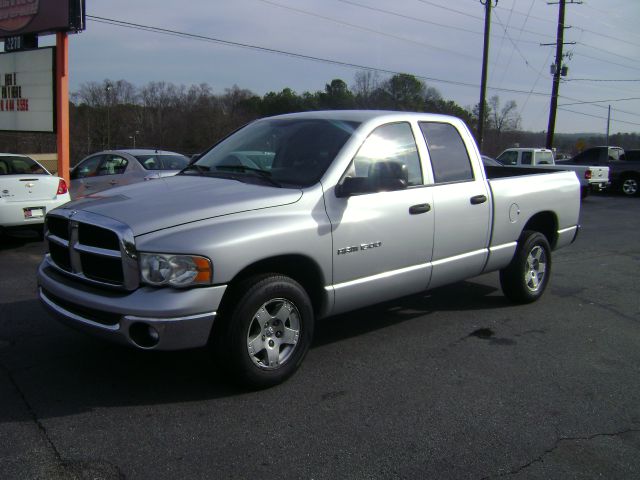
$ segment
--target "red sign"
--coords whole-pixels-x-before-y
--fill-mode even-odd
[[[36,33],[41,34],[53,33],[59,31],[79,31],[84,29],[85,14],[84,9],[86,0],[0,0],[0,38],[10,36]]]
[[[6,1],[0,2],[0,30],[4,30],[10,32],[14,32],[23,28],[36,16],[38,12],[39,0],[28,0],[21,2],[12,2]]]

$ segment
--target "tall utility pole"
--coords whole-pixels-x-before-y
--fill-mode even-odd
[[[608,148],[609,144],[610,128],[611,109],[611,105],[609,105],[608,108],[607,124],[606,133],[606,145]]]
[[[559,9],[557,31],[555,66],[555,70],[553,70],[553,81],[552,92],[546,143],[546,148],[550,150],[553,146],[553,142],[559,89],[561,72],[563,71],[562,63],[563,55],[564,36],[565,22],[565,10],[566,0],[558,0]],[[576,1],[572,0],[568,3],[583,3],[580,1]],[[549,5],[557,3],[555,2],[548,2]]]
[[[484,37],[483,58],[481,84],[480,101],[477,134],[478,149],[482,150],[484,130],[485,111],[486,99],[486,92],[487,72],[489,48],[491,11],[492,5],[492,0],[480,0],[480,3],[485,6],[485,18]],[[497,6],[498,0],[494,0]]]

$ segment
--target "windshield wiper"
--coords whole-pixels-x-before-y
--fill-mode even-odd
[[[210,171],[210,167],[196,164],[191,164],[184,168],[180,173],[183,173],[189,171],[195,171],[201,174],[205,173]]]
[[[218,170],[221,170],[245,172],[249,172],[258,174],[261,177],[267,180],[275,186],[281,187],[281,184],[272,178],[271,172],[256,168],[244,166],[245,165],[218,165],[214,167]]]

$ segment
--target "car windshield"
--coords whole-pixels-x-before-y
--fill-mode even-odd
[[[187,166],[189,161],[188,158],[182,155],[170,154],[148,154],[146,155],[135,155],[135,157],[140,164],[147,170],[182,170]]]
[[[206,175],[225,175],[242,180],[242,176],[260,177],[272,184],[302,187],[313,185],[319,180],[340,150],[358,126],[357,122],[320,119],[265,119],[250,124],[239,130],[218,144],[190,166],[188,171]]]
[[[31,158],[24,156],[0,156],[0,175],[23,174],[42,174],[49,175],[49,172]]]

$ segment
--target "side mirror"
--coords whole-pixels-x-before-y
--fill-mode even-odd
[[[373,193],[370,183],[369,178],[365,177],[345,177],[340,184],[337,185],[335,189],[335,193],[338,198],[345,198],[350,196],[369,193]]]
[[[369,168],[368,177],[345,177],[340,184],[336,186],[335,192],[337,197],[342,198],[356,195],[388,191],[402,190],[407,188],[408,184],[408,174],[406,165],[398,162],[388,161],[380,161],[372,164]]]

